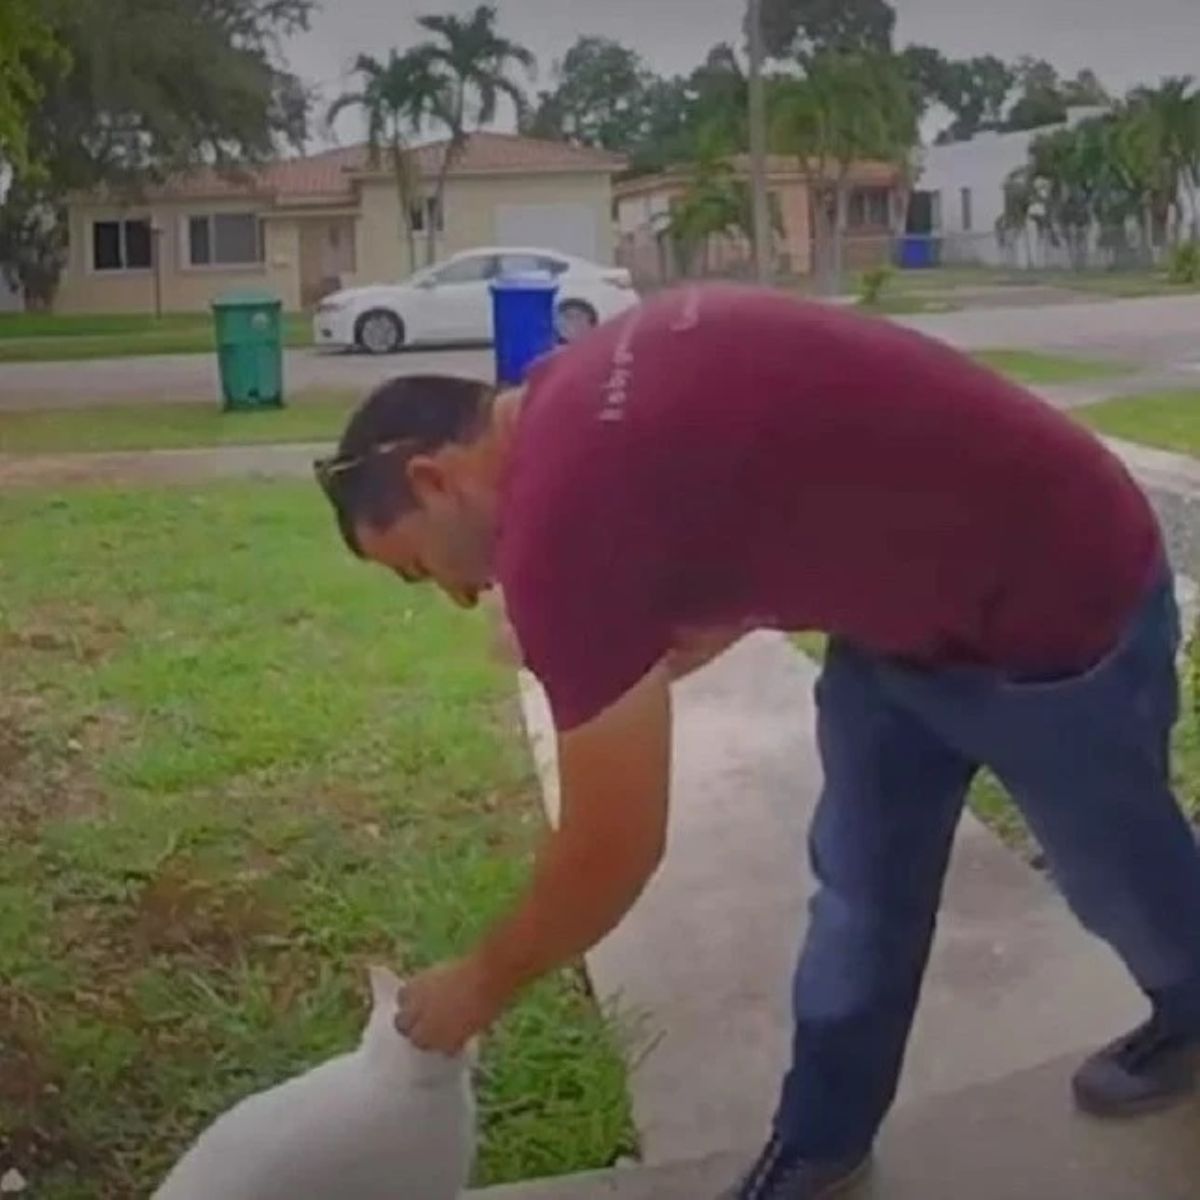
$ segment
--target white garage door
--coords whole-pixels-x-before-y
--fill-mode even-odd
[[[594,260],[597,256],[598,237],[596,209],[584,204],[562,204],[558,205],[501,205],[496,210],[497,242],[502,245],[537,247]]]

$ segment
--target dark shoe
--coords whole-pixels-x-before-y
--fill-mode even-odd
[[[1102,1050],[1087,1061],[1074,1077],[1073,1086],[1077,1106],[1088,1114],[1103,1117],[1125,1117],[1142,1115],[1162,1109],[1189,1095],[1197,1086],[1197,1067],[1200,1062],[1200,1036],[1184,1036],[1170,1032],[1156,1016],[1135,1031]]]
[[[778,1137],[773,1137],[750,1172],[740,1184],[725,1194],[720,1200],[821,1200],[840,1195],[864,1175],[869,1165],[869,1156],[850,1161],[816,1163],[790,1157]]]

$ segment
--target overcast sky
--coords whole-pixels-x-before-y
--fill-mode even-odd
[[[1196,73],[1200,43],[1200,0],[893,0],[899,15],[898,44],[917,42],[933,45],[954,56],[991,52],[1009,60],[1029,52],[1048,59],[1066,73],[1091,65],[1112,90],[1122,91],[1139,82],[1155,82],[1164,75]],[[548,83],[553,63],[581,32],[612,37],[638,49],[655,70],[665,74],[686,72],[696,65],[715,42],[739,39],[743,0],[498,0],[501,31],[531,48],[539,58],[541,82]],[[382,55],[393,46],[403,48],[418,39],[415,15],[435,11],[470,11],[478,0],[323,0],[310,33],[294,40],[288,48],[292,68],[313,84],[320,84],[327,99],[341,91],[348,66],[359,51]],[[351,117],[338,129],[341,140],[354,139],[361,132]]]

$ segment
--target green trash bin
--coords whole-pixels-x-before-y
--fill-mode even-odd
[[[221,295],[212,302],[215,323],[220,379],[225,411],[250,411],[283,407],[282,301],[269,293],[248,291]]]

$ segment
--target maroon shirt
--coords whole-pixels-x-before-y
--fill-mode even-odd
[[[728,286],[691,286],[658,296],[543,363],[531,379],[503,498],[498,577],[527,663],[545,685],[559,728],[580,725],[616,701],[659,660],[681,630],[720,626],[828,631],[878,653],[923,665],[983,665],[1029,674],[1083,670],[1113,645],[1149,584],[1163,553],[1153,512],[1121,464],[1090,434],[1031,395],[943,345],[885,322],[771,292]]]

